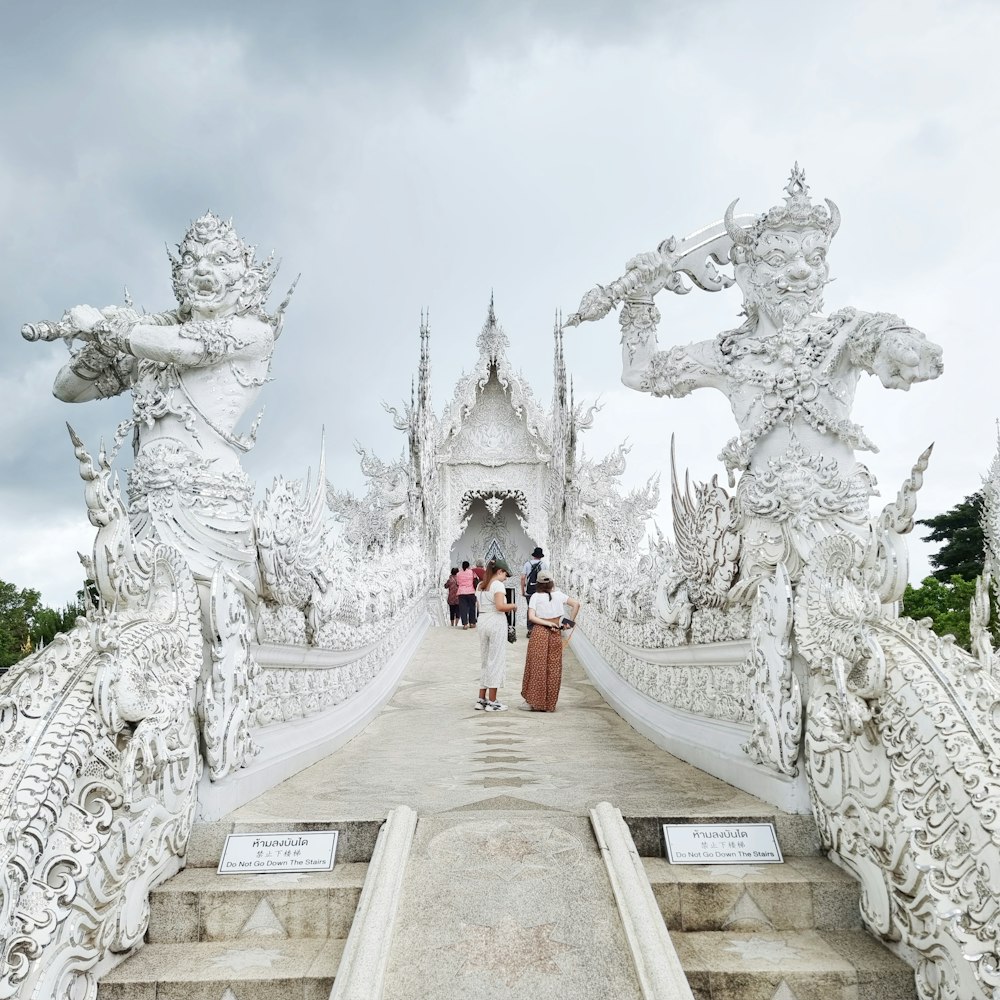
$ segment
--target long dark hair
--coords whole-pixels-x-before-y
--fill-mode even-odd
[[[498,572],[502,570],[507,572],[509,577],[509,571],[506,570],[506,566],[499,566],[495,560],[490,560],[486,566],[486,573],[478,588],[480,590],[487,590]]]

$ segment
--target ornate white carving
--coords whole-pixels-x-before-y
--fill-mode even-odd
[[[751,627],[751,652],[747,662],[748,671],[751,675],[753,732],[743,749],[754,761],[791,776],[798,775],[797,762],[802,724],[802,700],[799,682],[793,670],[792,627],[793,590],[788,573],[783,564],[779,564],[773,578],[762,581],[758,587]]]
[[[238,454],[253,443],[235,429],[265,381],[288,298],[271,317],[262,311],[273,269],[210,213],[193,225],[174,260],[175,311],[150,316],[126,305],[102,310],[76,306],[58,323],[27,327],[24,335],[84,344],[56,379],[56,395],[77,402],[131,389],[133,416],[119,428],[111,454],[100,453],[96,465],[73,435],[91,521],[98,528],[93,557],[86,561],[102,601],[90,620],[8,673],[0,687],[0,916],[0,996],[94,998],[96,965],[142,942],[150,887],[182,866],[204,757],[212,780],[223,780],[257,752],[252,733],[259,726],[302,718],[343,701],[371,682],[427,612],[428,552],[436,542],[434,421],[429,409],[427,331],[422,327],[421,388],[407,412],[411,462],[388,466],[361,451],[370,497],[342,501],[339,524],[326,515],[328,491],[322,457],[316,485],[278,479],[251,517],[252,486],[240,467]],[[253,646],[254,636],[338,649],[342,656],[311,659],[327,666],[259,668]],[[110,466],[118,447],[133,432],[137,446],[126,511]]]
[[[25,337],[60,338],[80,348],[58,374],[53,388],[57,398],[78,403],[131,389],[133,415],[118,428],[111,457],[130,434],[135,438],[135,464],[129,475],[130,514],[137,539],[154,538],[179,550],[206,592],[216,565],[223,561],[243,582],[244,594],[253,602],[257,593],[256,555],[250,522],[252,487],[240,467],[238,454],[252,447],[257,422],[246,436],[236,430],[267,380],[274,343],[281,330],[287,298],[272,317],[263,308],[274,274],[272,259],[257,263],[253,248],[239,238],[231,225],[209,212],[191,226],[171,260],[177,309],[157,314],[138,312],[131,302],[99,310],[89,306],[71,307],[58,323],[24,328]]]
[[[257,685],[259,670],[250,647],[250,638],[253,632],[249,611],[234,576],[220,563],[211,581],[209,623],[212,639],[210,646],[211,671],[204,681],[199,706],[205,757],[211,779],[219,780],[245,765],[259,750],[250,733],[250,724],[258,708],[259,692]]]
[[[720,608],[726,606],[738,568],[741,542],[735,498],[719,485],[717,476],[708,484],[695,484],[693,496],[689,476],[685,473],[684,492],[680,491],[675,460],[674,439],[671,435],[671,492],[674,534],[676,541],[678,577],[683,580],[686,600],[694,606],[705,608]]]
[[[1000,748],[995,723],[1000,713],[1000,687],[980,664],[948,639],[940,639],[922,623],[884,618],[877,590],[878,570],[867,565],[866,553],[856,540],[840,535],[818,545],[800,583],[795,625],[799,646],[809,663],[811,684],[805,744],[813,807],[826,846],[856,873],[862,884],[862,916],[874,932],[909,947],[917,955],[917,986],[920,997],[988,1000],[1000,986],[997,958],[1000,917],[994,888],[1000,878],[1000,784],[995,771]]]
[[[462,377],[456,387],[453,400],[447,406],[441,419],[438,433],[442,449],[463,428],[476,406],[478,396],[486,387],[493,372],[501,391],[509,397],[508,405],[519,416],[523,416],[529,436],[538,443],[531,458],[547,457],[546,444],[550,438],[549,419],[535,399],[530,386],[521,374],[514,371],[507,356],[509,341],[506,334],[497,322],[491,299],[487,318],[477,341],[479,359],[472,372]]]
[[[441,445],[439,454],[442,461],[455,462],[471,462],[486,466],[505,465],[511,463],[533,463],[547,458],[547,441],[529,433],[526,419],[516,412],[509,387],[502,384],[497,376],[480,386],[475,402],[466,412],[460,427]],[[518,419],[511,420],[511,410]]]
[[[357,625],[334,621],[325,624],[321,645],[326,648],[343,650],[348,654],[338,666],[318,668],[302,667],[262,668],[258,682],[261,694],[252,725],[260,727],[307,717],[342,703],[373,681],[392,654],[427,612],[425,596],[426,588],[424,583],[419,594],[412,597],[389,618]]]
[[[737,664],[692,662],[677,666],[666,666],[648,657],[651,650],[655,649],[653,636],[641,627],[621,625],[610,620],[604,612],[588,604],[580,622],[588,637],[611,668],[628,683],[645,695],[660,703],[708,718],[747,723],[753,720],[750,714],[751,697],[746,672]],[[683,634],[679,632],[676,642],[661,641],[663,647],[686,645]],[[665,641],[667,633],[660,629],[657,636]],[[731,636],[720,636],[709,641],[720,641]]]
[[[894,502],[886,505],[875,522],[874,531],[878,547],[876,563],[879,569],[878,592],[883,605],[901,600],[909,577],[909,562],[905,535],[912,531],[917,505],[916,496],[923,483],[923,474],[927,468],[933,447],[931,444],[920,456],[898,492]]]
[[[985,569],[992,575],[993,579],[1000,579],[1000,423],[998,423],[997,449],[982,486],[983,504],[981,520],[985,546]]]
[[[655,670],[641,669],[643,651],[616,648],[608,633],[626,631],[649,650],[668,628],[695,643],[705,636],[705,614],[730,615],[756,591],[750,666],[753,685],[741,705],[755,732],[745,748],[756,762],[794,775],[801,723],[796,668],[802,662],[810,674],[803,750],[814,811],[828,849],[856,873],[863,886],[862,914],[873,931],[900,944],[916,961],[918,994],[928,1000],[985,1000],[1000,990],[1000,916],[996,888],[1000,883],[999,686],[989,633],[989,574],[995,575],[1000,547],[1000,456],[984,489],[988,564],[973,605],[974,658],[919,623],[890,617],[908,577],[904,536],[913,527],[915,500],[931,451],[922,454],[896,497],[873,522],[868,511],[874,482],[853,451],[875,446],[849,417],[860,372],[875,374],[889,388],[903,388],[941,373],[940,350],[894,315],[845,309],[825,318],[819,312],[828,275],[826,252],[841,220],[835,205],[812,206],[801,170],[795,167],[782,205],[755,219],[734,219],[731,205],[722,224],[633,259],[622,279],[586,293],[571,324],[600,317],[621,302],[623,381],[637,390],[678,397],[704,385],[717,388],[729,398],[740,431],[721,456],[738,482],[735,514],[741,540],[739,572],[721,608],[705,608],[689,598],[705,568],[687,556],[712,535],[697,532],[698,501],[675,503],[677,550],[660,540],[650,548],[659,562],[657,620],[633,611],[591,614],[584,626],[607,661],[640,690],[676,705],[685,692],[664,689]],[[657,352],[655,293],[689,290],[678,274],[727,257],[744,296],[745,323],[709,341]],[[601,553],[582,569],[580,584],[595,590],[607,573]]]
[[[98,527],[92,562],[102,600],[89,621],[79,620],[74,630],[16,665],[0,681],[0,898],[0,996],[73,997],[90,1000],[96,995],[95,965],[109,952],[126,951],[141,941],[148,918],[148,893],[155,884],[175,871],[191,830],[200,765],[192,698],[202,659],[199,596],[190,571],[178,555],[159,543],[134,544],[127,536],[127,517],[103,453],[97,468],[74,435],[91,519]]]

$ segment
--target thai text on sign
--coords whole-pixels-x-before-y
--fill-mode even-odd
[[[777,840],[773,823],[725,823],[721,824],[663,824],[664,836],[669,861],[673,864],[743,864],[784,863]]]
[[[217,871],[221,874],[328,871],[334,868],[338,831],[307,831],[309,832],[228,834]]]

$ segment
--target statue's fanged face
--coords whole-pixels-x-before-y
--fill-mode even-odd
[[[819,229],[764,229],[750,250],[748,263],[750,268],[747,292],[760,310],[768,315],[776,325],[794,324],[821,308],[823,288],[828,279],[829,270],[826,258],[830,238]]]
[[[244,249],[231,239],[210,239],[205,242],[187,238],[180,248],[179,265],[176,270],[175,283],[182,305],[188,308],[194,317],[212,318],[228,314],[236,310],[240,297],[244,293],[247,268]]]

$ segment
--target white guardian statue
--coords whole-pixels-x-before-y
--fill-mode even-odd
[[[252,447],[257,422],[246,437],[236,430],[268,379],[271,358],[287,299],[272,318],[263,309],[275,271],[271,257],[258,263],[254,247],[242,241],[230,223],[209,212],[192,224],[170,261],[178,308],[155,314],[140,313],[130,303],[98,309],[85,304],[71,307],[57,324],[28,324],[21,331],[28,340],[64,338],[76,352],[55,378],[53,393],[66,402],[84,402],[132,390],[132,417],[118,426],[114,452],[131,432],[136,457],[128,478],[129,511],[137,540],[152,535],[180,551],[200,584],[207,583],[220,563],[234,573],[247,600],[255,603],[259,587],[256,552],[251,525],[253,485],[241,468],[239,455]]]
[[[740,431],[720,453],[734,485],[737,472],[743,558],[739,575],[744,591],[784,563],[794,581],[814,544],[832,530],[867,530],[874,483],[868,469],[855,459],[855,449],[877,451],[861,427],[849,419],[861,371],[877,375],[886,387],[907,390],[913,383],[938,377],[942,372],[941,349],[895,314],[846,308],[823,316],[823,290],[829,279],[828,251],[840,223],[840,212],[831,200],[825,207],[811,203],[803,170],[794,165],[783,203],[756,217],[734,217],[735,200],[726,211],[724,221],[681,241],[670,238],[655,251],[634,256],[623,279],[588,291],[567,326],[600,318],[621,302],[623,383],[656,396],[683,397],[698,387],[715,387],[728,397]],[[653,297],[664,288],[681,294],[691,289],[680,275],[686,274],[705,290],[720,290],[733,282],[715,269],[712,261],[733,263],[735,282],[743,292],[745,320],[740,326],[698,343],[658,350],[656,329],[660,316]]]

